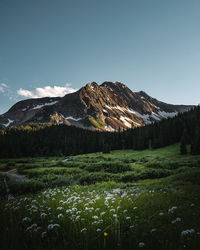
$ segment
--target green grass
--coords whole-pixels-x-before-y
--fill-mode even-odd
[[[5,170],[7,165],[17,169],[19,173],[29,177],[22,182],[10,181],[6,175],[0,173],[0,194],[3,199],[0,206],[0,220],[2,225],[0,233],[1,237],[0,249],[36,249],[41,250],[45,249],[94,250],[130,250],[134,249],[163,250],[180,250],[185,249],[196,250],[200,249],[200,200],[199,196],[200,190],[200,156],[179,155],[179,144],[155,150],[134,151],[130,150],[113,151],[108,154],[99,153],[75,156],[73,161],[63,162],[64,157],[50,158],[4,159],[0,160],[0,168]],[[6,201],[7,193],[5,187],[5,181],[10,191],[17,198]]]
[[[103,122],[97,119],[95,119],[92,117],[90,117],[89,120],[92,125],[97,128],[103,128],[105,125]]]
[[[108,181],[122,182],[127,183],[134,183],[141,180],[163,178],[187,172],[194,168],[199,168],[200,164],[200,156],[193,156],[189,155],[182,156],[179,152],[179,144],[178,144],[155,150],[150,150],[136,151],[130,150],[112,151],[108,154],[98,153],[75,156],[72,161],[64,162],[65,157],[47,158],[46,157],[18,159],[0,159],[0,169],[3,171],[7,171],[11,169],[17,169],[18,173],[26,176],[29,180],[33,180],[29,184],[36,182],[38,187],[43,188],[62,186],[76,184],[85,185]],[[3,183],[0,187],[0,192],[5,194],[5,186]],[[16,194],[16,187],[14,190],[10,187],[12,191]],[[10,181],[7,185],[11,185]],[[32,190],[30,189],[22,189],[25,190]]]

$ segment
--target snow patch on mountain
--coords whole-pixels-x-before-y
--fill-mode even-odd
[[[2,124],[6,127],[8,127],[12,122],[13,124],[14,120],[10,120],[8,117],[8,123],[6,124]]]
[[[75,118],[71,116],[67,117],[64,117],[62,114],[62,117],[66,120],[70,120],[79,121],[83,119],[84,118]]]
[[[110,106],[106,105],[107,108],[112,110],[113,109],[117,109],[124,113],[125,112],[134,113],[134,111],[128,108],[123,107],[119,106]]]
[[[117,131],[112,127],[113,126],[108,125],[106,126],[105,127],[106,131],[113,132]]]
[[[128,121],[127,117],[120,116],[120,120],[123,122],[126,127],[131,128],[132,126],[132,124]],[[129,120],[130,120],[130,119],[129,118]],[[131,120],[131,122],[132,122],[132,121]]]
[[[164,119],[171,118],[175,117],[178,113],[179,112],[172,112],[158,111],[158,113],[153,112],[150,114],[140,114],[139,112],[135,111],[132,110],[133,113],[137,116],[143,119],[144,123],[146,124],[150,124],[152,123],[152,119],[157,120],[155,121],[159,121],[164,118]]]
[[[55,104],[59,101],[55,101],[53,102],[47,103],[39,105],[36,106],[31,109],[32,110],[39,109],[45,106],[50,106]]]
[[[159,111],[158,114],[164,118],[172,118],[176,116],[177,114],[178,116],[178,112],[171,112]]]

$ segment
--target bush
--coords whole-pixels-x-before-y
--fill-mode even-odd
[[[188,169],[188,171],[184,171],[183,173],[178,174],[171,177],[170,178],[174,181],[189,182],[193,184],[194,185],[200,185],[200,170],[198,169],[193,169],[195,170]]]
[[[15,181],[9,182],[9,187],[11,194],[15,195],[19,195],[27,193],[34,193],[39,191],[45,188],[45,184],[38,180],[32,180],[26,179],[22,181]]]
[[[164,169],[172,170],[176,169],[180,167],[180,163],[176,162],[170,162],[164,161],[166,162],[149,162],[145,164],[145,167],[149,168]]]
[[[161,168],[164,166],[159,162],[149,162],[145,164],[145,167],[152,168]]]
[[[79,179],[79,182],[81,185],[92,184],[99,182],[112,181],[118,181],[120,180],[120,176],[102,172],[93,172],[95,173],[90,173],[86,174]]]
[[[51,187],[60,186],[69,186],[77,183],[75,180],[69,177],[63,176],[59,177],[58,179],[58,177],[54,180],[53,180],[51,184],[53,186]]]
[[[131,182],[146,179],[151,179],[167,177],[167,176],[171,175],[171,171],[162,169],[145,169],[140,172],[136,173],[137,172],[131,172],[126,174],[121,177],[121,181],[124,182]]]
[[[131,170],[131,166],[128,164],[121,163],[117,162],[101,162],[103,163],[98,163],[90,165],[87,165],[84,169],[90,172],[95,172],[104,171],[110,173],[121,173],[126,171],[130,171]]]
[[[5,197],[7,194],[6,185],[9,181],[9,177],[5,174],[0,174],[0,199],[6,198]]]

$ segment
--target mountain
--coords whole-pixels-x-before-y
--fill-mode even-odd
[[[105,82],[99,86],[96,82],[91,82],[76,92],[68,94],[63,97],[30,99],[21,101],[12,106],[6,113],[0,116],[0,126],[4,128],[15,126],[28,123],[49,123],[72,125],[83,128],[104,131],[115,131],[121,129],[125,129],[133,127],[138,127],[153,123],[162,119],[176,116],[178,114],[189,110],[193,107],[189,105],[174,105],[165,103],[151,97],[142,91],[138,92],[132,92],[125,84],[118,82]]]

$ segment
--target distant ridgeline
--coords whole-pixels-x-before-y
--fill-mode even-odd
[[[180,142],[181,142],[180,150],[183,155],[187,152],[186,145],[191,143],[191,154],[200,154],[200,108],[199,106],[192,109],[191,111],[180,114],[174,118],[170,118],[147,126],[118,132],[101,132],[82,129],[73,126],[44,124],[32,124],[10,128],[4,130],[0,130],[0,158],[11,157],[23,157],[72,155],[96,152],[109,152],[109,150],[130,149],[140,150],[150,148],[157,148]]]

